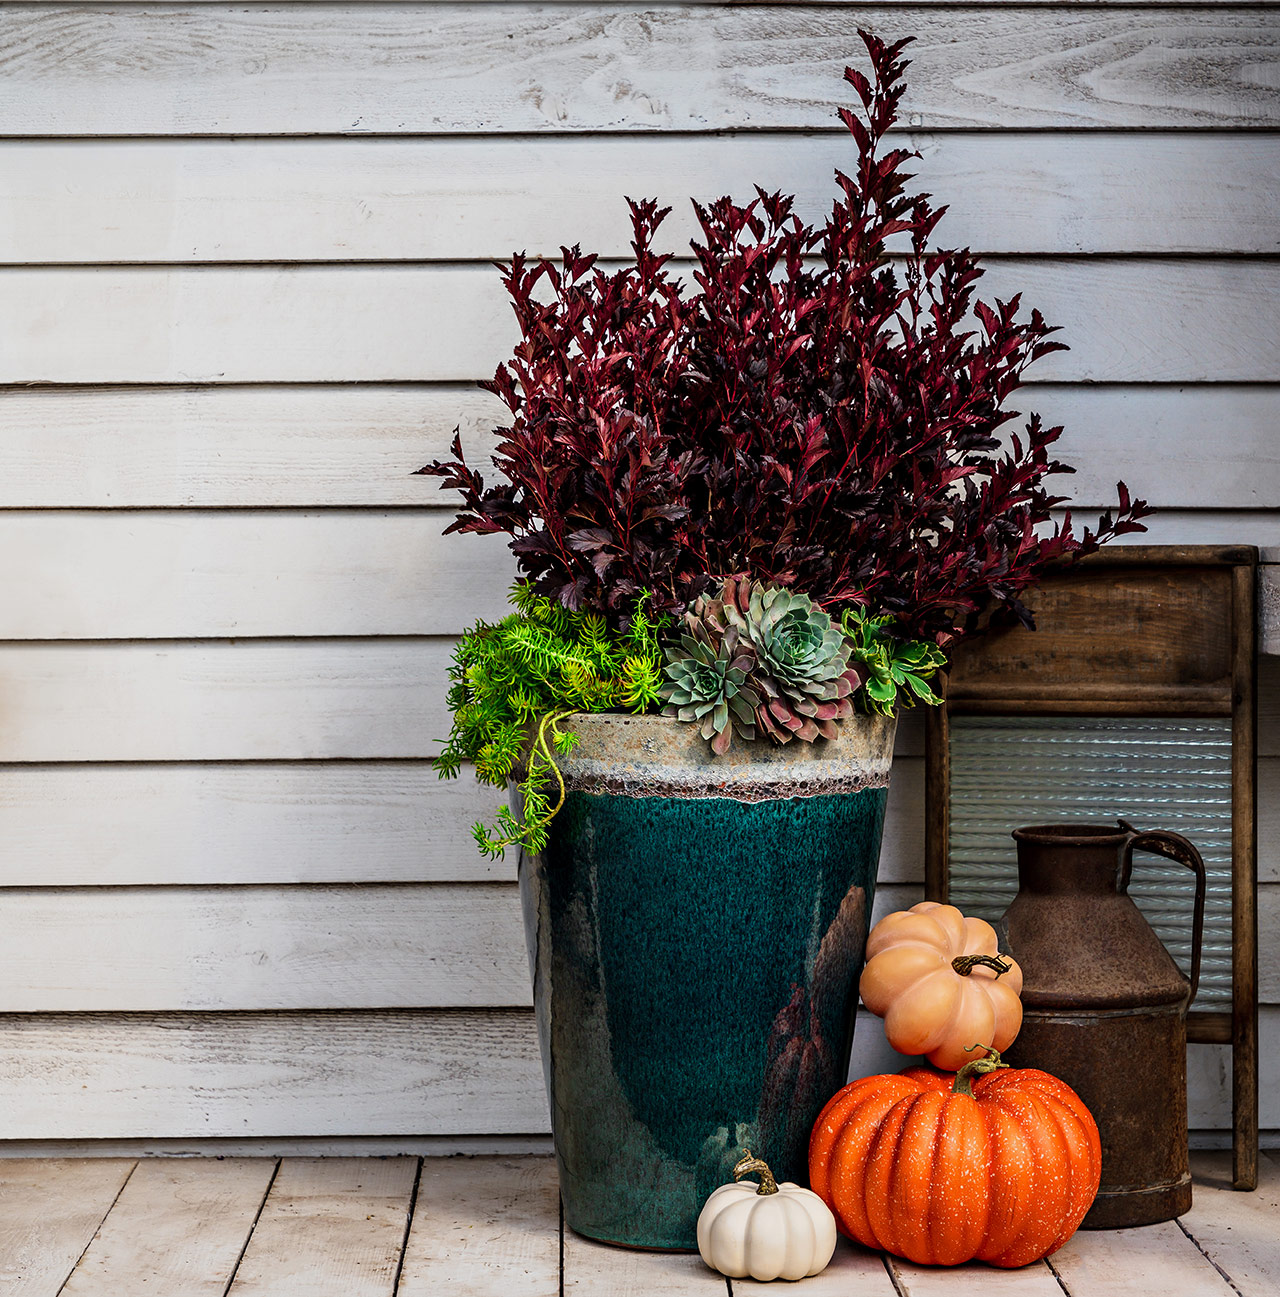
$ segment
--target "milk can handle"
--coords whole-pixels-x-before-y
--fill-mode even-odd
[[[1197,848],[1185,836],[1166,830],[1140,831],[1124,820],[1119,820],[1120,827],[1131,835],[1124,848],[1118,888],[1119,892],[1127,892],[1132,869],[1132,858],[1135,850],[1146,850],[1185,865],[1196,873],[1196,886],[1193,924],[1189,1003],[1196,998],[1200,970],[1205,898],[1207,881],[1205,864]]]

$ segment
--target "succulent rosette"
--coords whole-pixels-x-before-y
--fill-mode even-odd
[[[850,646],[842,629],[804,593],[732,577],[724,583],[721,603],[728,630],[737,629],[742,640],[754,648],[756,660],[752,681],[762,695],[755,719],[762,731],[777,742],[786,743],[794,737],[811,742],[819,737],[834,738],[837,733],[835,722],[853,715],[853,697],[862,682],[858,670],[849,663]]]
[[[702,737],[711,741],[712,751],[721,756],[729,749],[734,733],[747,742],[755,738],[755,718],[762,701],[747,681],[756,659],[749,645],[741,644],[738,630],[719,620],[719,605],[703,596],[684,616],[684,630],[675,646],[666,648],[668,683],[663,687],[664,713],[687,722],[698,722]]]

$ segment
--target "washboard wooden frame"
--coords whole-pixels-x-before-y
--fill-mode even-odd
[[[1231,1045],[1233,1088],[1233,1183],[1238,1190],[1257,1186],[1258,1126],[1256,803],[1257,548],[1240,546],[1114,546],[1048,575],[1031,600],[1038,629],[1005,628],[961,645],[953,656],[942,707],[928,709],[926,724],[926,897],[945,902],[949,883],[951,716],[959,715],[1230,717],[1232,733],[1232,1010],[1188,1013],[1188,1041]]]

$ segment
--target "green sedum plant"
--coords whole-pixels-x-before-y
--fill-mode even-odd
[[[554,756],[572,752],[577,737],[559,726],[572,712],[651,711],[661,702],[662,658],[657,636],[666,619],[652,619],[647,612],[648,595],[641,595],[625,628],[611,628],[599,614],[569,611],[557,602],[536,593],[529,582],[519,582],[510,595],[516,611],[496,624],[479,622],[461,637],[449,670],[448,704],[453,716],[453,729],[435,764],[440,778],[457,777],[464,762],[473,763],[478,780],[503,789],[514,779],[519,812],[500,806],[494,826],[473,825],[473,836],[484,855],[502,857],[507,846],[522,844],[535,851],[546,845],[547,827],[564,800],[564,784]]]
[[[927,683],[946,662],[946,655],[936,644],[919,640],[904,641],[890,633],[897,620],[889,615],[870,617],[859,607],[845,610],[842,620],[842,629],[864,677],[860,700],[867,711],[892,716],[900,699],[908,708],[918,701],[928,705],[939,705],[942,700]]]

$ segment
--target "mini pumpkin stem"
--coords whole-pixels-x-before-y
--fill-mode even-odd
[[[997,980],[1002,975],[1010,971],[1012,967],[1012,961],[998,955],[994,956],[982,954],[969,954],[955,957],[952,961],[952,967],[957,974],[967,977],[977,965],[991,968],[995,971]]]
[[[744,1154],[734,1167],[732,1172],[735,1183],[745,1176],[757,1172],[761,1178],[757,1192],[760,1196],[778,1193],[778,1185],[767,1163],[753,1156],[749,1149],[744,1149]]]
[[[1000,1052],[990,1045],[976,1044],[964,1048],[966,1053],[978,1049],[985,1049],[989,1056],[975,1059],[967,1063],[956,1073],[951,1092],[973,1097],[972,1083],[974,1078],[1010,1066],[1001,1060]]]

